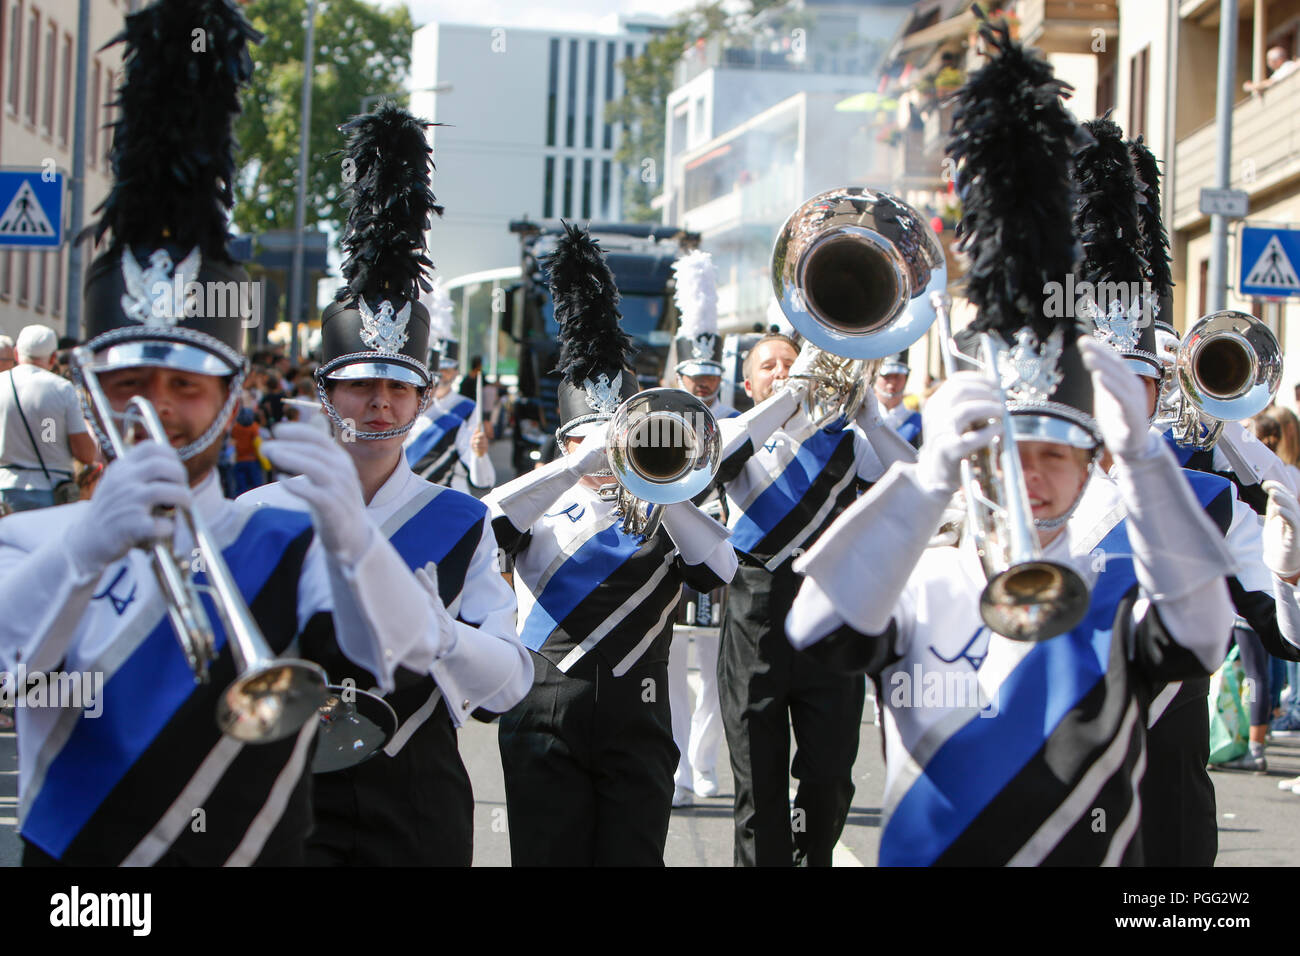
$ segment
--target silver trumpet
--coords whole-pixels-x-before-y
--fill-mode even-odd
[[[219,697],[215,719],[222,732],[244,743],[271,743],[297,733],[303,725],[314,718],[326,699],[324,670],[311,662],[275,657],[250,612],[221,553],[221,549],[202,516],[190,507],[176,509],[176,521],[187,528],[196,548],[194,555],[177,553],[175,540],[155,542],[151,547],[154,568],[178,642],[199,684],[208,682],[208,665],[217,658],[216,638],[212,622],[200,596],[208,594],[219,615],[230,646],[237,677]],[[166,430],[154,406],[142,396],[132,397],[122,413],[115,411],[103,391],[94,368],[94,353],[83,345],[72,352],[73,367],[89,406],[111,447],[104,449],[110,460],[124,454],[138,425],[152,441],[170,446]],[[192,577],[195,570],[205,571],[209,584],[200,584]]]
[[[1283,360],[1279,342],[1266,324],[1250,315],[1234,311],[1219,311],[1198,319],[1182,339],[1172,368],[1165,373],[1157,424],[1172,424],[1175,441],[1205,450],[1217,444],[1225,422],[1250,418],[1264,410],[1274,398],[1281,382]]]
[[[998,338],[985,332],[980,336],[981,364],[993,379],[1002,405],[1001,434],[990,444],[962,462],[962,484],[967,513],[967,522],[988,583],[979,597],[981,618],[992,631],[1017,641],[1038,642],[1071,630],[1083,619],[1090,602],[1088,586],[1070,566],[1044,560],[1033,519],[1010,414],[997,369],[1004,346]],[[932,295],[946,374],[950,377],[958,368],[948,315],[949,300],[944,292]]]
[[[808,381],[806,402],[809,416],[820,429],[840,417],[851,418],[858,412],[882,359],[905,349],[921,338],[936,318],[930,294],[943,291],[948,283],[943,247],[919,212],[893,195],[859,187],[841,187],[811,197],[790,215],[777,237],[773,251],[771,271],[774,295],[785,315],[815,353],[811,370],[791,377]]]
[[[600,488],[601,497],[616,501],[616,511],[623,515],[622,529],[628,534],[648,537],[656,531],[662,518],[662,506],[694,498],[710,486],[721,462],[721,441],[716,420],[703,402],[680,388],[656,388],[640,392],[624,401],[616,410],[608,426],[606,452],[609,471],[615,481]]]

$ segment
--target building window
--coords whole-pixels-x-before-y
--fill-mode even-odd
[[[5,249],[0,255],[0,298],[6,299],[10,298],[12,291],[13,269],[13,250]]]
[[[21,48],[22,2],[14,2],[10,9],[9,28],[9,48],[8,53],[10,61],[7,102],[10,112],[17,116],[20,108],[21,98]]]
[[[611,219],[610,200],[611,176],[611,161],[607,159],[602,161],[601,178],[600,207],[601,218],[607,220]]]
[[[592,160],[588,158],[583,160],[582,203],[582,218],[588,220],[591,218],[591,198],[592,176]]]
[[[116,98],[115,74],[110,70],[106,70],[103,97],[103,104],[105,132],[103,138],[103,156],[107,167],[111,157],[111,148],[113,137],[113,132],[111,125],[114,121],[115,111],[112,104]]]
[[[19,305],[26,306],[29,301],[29,260],[30,256],[28,250],[20,250],[17,254],[16,268],[17,272],[17,300]]]
[[[569,41],[568,83],[566,101],[567,105],[566,118],[566,134],[565,139],[567,147],[573,147],[575,142],[576,116],[576,93],[578,77],[578,41],[574,39]]]
[[[549,77],[547,111],[547,146],[554,146],[556,141],[556,132],[559,66],[560,42],[558,38],[551,38],[549,49]]]
[[[46,290],[48,279],[48,250],[40,250],[34,254],[36,259],[37,267],[37,276],[35,292],[34,310],[44,312],[46,305]]]
[[[52,22],[47,25],[45,53],[45,90],[42,114],[42,130],[48,135],[53,135],[55,110],[57,68],[58,64],[58,27]]]
[[[564,177],[562,207],[562,216],[569,219],[572,215],[573,183],[574,169],[574,161],[572,157],[564,159]]]
[[[54,271],[54,279],[51,294],[52,306],[51,311],[53,315],[60,315],[62,308],[63,282],[63,250],[60,248],[53,251]]]
[[[593,39],[587,45],[586,97],[584,123],[584,147],[590,149],[594,144],[594,116],[596,96],[596,77],[597,43]]]
[[[615,80],[615,59],[616,45],[613,41],[606,43],[605,72],[604,103],[607,109],[608,104],[614,100]],[[603,128],[602,147],[607,150],[612,148],[612,125],[605,121]],[[602,118],[606,115],[602,112]]]
[[[546,157],[545,162],[544,191],[543,200],[543,217],[548,219],[553,217],[554,203],[553,204],[555,169],[555,157]]]
[[[37,121],[39,82],[40,18],[39,11],[32,10],[30,14],[28,36],[28,55],[26,117],[28,123],[34,127]]]
[[[72,63],[73,59],[73,41],[70,35],[65,34],[63,45],[62,68],[62,95],[60,107],[59,134],[59,142],[66,146],[69,139],[71,108],[71,94],[73,83]]]
[[[1199,302],[1198,315],[1204,315],[1208,313],[1209,262],[1208,258],[1201,260],[1199,267]]]
[[[1130,61],[1130,95],[1128,132],[1131,137],[1145,136],[1147,132],[1147,108],[1149,97],[1148,83],[1149,79],[1149,56],[1150,50],[1149,46],[1139,51]]]
[[[89,127],[87,161],[92,168],[96,166],[99,153],[100,112],[98,91],[101,84],[101,68],[99,62],[95,61],[93,67],[91,89],[91,99],[87,110]]]
[[[1117,91],[1116,87],[1117,69],[1116,64],[1112,64],[1101,72],[1097,82],[1096,103],[1096,115],[1101,116],[1117,105]]]

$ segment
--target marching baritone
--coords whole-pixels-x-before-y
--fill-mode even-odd
[[[313,440],[312,454],[360,483],[349,495],[418,579],[437,622],[433,663],[422,672],[399,667],[387,699],[399,723],[390,741],[365,762],[313,775],[312,797],[315,826],[307,846],[308,865],[471,865],[474,801],[469,777],[459,754],[456,729],[477,709],[503,713],[523,698],[532,681],[532,662],[514,633],[515,599],[498,571],[495,540],[486,508],[471,496],[420,479],[408,465],[401,446],[432,385],[426,365],[429,317],[417,299],[424,272],[425,231],[436,208],[430,188],[424,123],[386,102],[377,112],[354,119],[343,128],[350,133],[348,153],[358,171],[343,247],[349,252],[342,271],[348,282],[322,316],[322,364],[317,373],[323,406],[339,434],[338,444],[307,425],[281,425],[276,432]],[[380,684],[375,675],[342,655],[325,621],[302,638],[300,649],[325,666],[332,684],[348,680],[365,691]],[[302,508],[301,476],[265,486],[243,495],[239,501]],[[306,472],[308,462],[284,452],[278,460]]]
[[[434,607],[396,552],[366,519],[352,470],[318,458],[311,441],[287,437],[266,453],[281,464],[302,463],[305,478],[299,489],[311,513],[242,506],[223,497],[214,466],[235,413],[248,364],[238,350],[244,316],[192,316],[172,283],[248,283],[247,274],[227,257],[227,214],[235,171],[232,123],[252,66],[246,45],[261,38],[229,0],[159,0],[126,18],[125,76],[112,150],[114,181],[95,234],[112,233],[111,245],[90,265],[84,289],[88,342],[76,361],[101,447],[113,454],[92,500],[0,521],[0,667],[104,674],[96,707],[20,709],[19,791],[23,861],[28,865],[231,865],[300,863],[312,818],[308,768],[324,685],[319,667],[282,657],[322,615],[332,615],[339,649],[389,688],[399,667],[427,672],[436,654]],[[215,656],[198,684],[207,642],[191,639],[184,654],[173,622],[184,613],[158,582],[177,559],[200,583],[226,584],[231,631],[212,613]],[[147,399],[161,424],[154,439],[124,447],[133,431],[113,421],[132,399]],[[207,55],[188,55],[196,28],[208,36]],[[167,542],[181,559],[153,551],[156,542]]]
[[[672,739],[667,682],[667,659],[673,617],[684,583],[705,592],[727,583],[737,564],[725,529],[688,501],[663,506],[661,526],[645,534],[624,527],[625,517],[598,489],[611,480],[606,465],[606,426],[621,401],[638,393],[635,376],[625,368],[631,342],[618,326],[617,289],[599,247],[585,231],[570,226],[547,263],[561,337],[558,441],[567,455],[495,489],[487,498],[500,546],[513,557],[520,639],[533,655],[534,685],[523,702],[501,718],[499,738],[506,791],[512,861],[516,865],[662,865],[678,755]]]

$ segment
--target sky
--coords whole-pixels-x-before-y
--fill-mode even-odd
[[[692,7],[697,0],[545,0],[541,2],[534,0],[405,0],[418,27],[438,19],[444,22],[573,30],[588,30],[605,28],[601,21],[613,14],[650,13],[670,17],[680,10]],[[399,4],[394,0],[368,0],[378,6],[389,7]]]

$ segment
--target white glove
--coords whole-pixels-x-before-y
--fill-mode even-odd
[[[1179,337],[1158,327],[1155,331],[1156,347],[1156,354],[1163,368],[1175,365],[1180,344]]]
[[[1290,578],[1300,573],[1300,533],[1300,503],[1280,482],[1270,480],[1263,482],[1263,487],[1269,496],[1263,528],[1263,562],[1279,578]]]
[[[918,455],[917,476],[920,485],[927,491],[955,492],[960,484],[962,460],[976,451],[987,446],[1000,432],[1004,407],[998,399],[994,386],[982,372],[960,371],[953,374],[928,400],[922,412],[925,440]]]
[[[880,412],[880,408],[873,385],[869,385],[865,390],[865,396],[856,418],[858,424],[864,432],[870,432],[884,425],[884,419]]]
[[[174,534],[175,524],[173,518],[154,514],[156,508],[187,506],[192,502],[187,470],[172,447],[147,440],[130,448],[124,455],[107,465],[89,505],[80,520],[67,531],[65,552],[75,568],[87,576],[97,576],[108,565],[124,556],[131,548],[151,546],[154,541],[168,539]]]
[[[345,566],[355,565],[369,548],[375,529],[365,512],[365,503],[360,481],[351,458],[336,441],[308,424],[282,423],[274,428],[274,439],[261,444],[261,451],[277,470],[302,475],[305,480],[284,482],[284,489],[308,503],[317,534],[325,550]]]
[[[602,422],[597,425],[565,459],[568,471],[575,476],[591,474],[601,471],[606,467],[606,449],[608,429],[608,422]]]
[[[1083,336],[1078,340],[1083,362],[1091,374],[1094,392],[1094,413],[1106,447],[1116,459],[1135,460],[1150,457],[1154,454],[1161,439],[1150,428],[1147,393],[1140,378],[1128,367],[1119,353],[1090,336]]]

